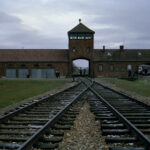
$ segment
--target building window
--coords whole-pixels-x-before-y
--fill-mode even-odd
[[[87,53],[91,52],[90,51],[90,47],[87,48]]]
[[[111,56],[113,55],[109,52],[108,51],[107,56]]]
[[[117,65],[115,69],[116,71],[117,73],[119,71],[119,67]]]
[[[39,64],[34,64],[35,67],[39,67]]]
[[[110,65],[109,67],[109,71],[113,72],[114,70],[114,65]]]
[[[21,64],[21,67],[26,67],[26,65],[25,64]]]
[[[76,48],[75,47],[71,50],[74,52],[76,52]]]
[[[143,54],[140,52],[138,52],[138,56],[141,56]]]
[[[6,69],[6,73],[5,73],[7,78],[16,78],[16,69]]]
[[[9,67],[12,67],[14,65],[12,64],[8,64]]]
[[[101,64],[99,64],[98,68],[99,72],[102,72],[103,70],[103,65]]]
[[[52,64],[47,64],[48,67],[52,67]]]

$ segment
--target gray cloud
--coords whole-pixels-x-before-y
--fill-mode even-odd
[[[2,24],[6,23],[4,24],[8,23],[12,24],[13,23],[19,23],[22,21],[16,17],[9,15],[3,12],[0,12],[0,24]]]
[[[89,27],[96,32],[95,37],[95,48],[101,48],[103,44],[110,48],[118,48],[119,44],[125,44],[125,48],[150,48],[150,22],[149,17],[150,11],[149,7],[150,5],[150,1],[146,0],[133,0],[135,1],[127,0],[108,0],[110,1],[102,0],[78,0],[74,1],[68,0],[64,0],[61,2],[58,0],[12,0],[0,0],[0,7],[1,10],[0,15],[0,48],[18,48],[22,47],[29,48],[67,48],[68,44],[67,35],[67,31],[74,27],[77,23],[77,19],[81,17],[83,21],[83,23]]]
[[[14,16],[9,15],[3,12],[0,12],[0,19],[1,17],[0,24],[0,44],[0,48],[38,48],[50,48],[50,44],[53,45],[57,46],[59,48],[65,47],[64,46],[65,41],[58,38],[47,37],[43,35],[41,35],[38,31],[28,27],[23,24],[22,23],[20,19]],[[59,46],[57,42],[57,41],[59,41]]]

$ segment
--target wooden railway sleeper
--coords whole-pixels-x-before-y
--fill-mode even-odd
[[[135,125],[141,128],[149,127],[149,125],[145,124],[137,124],[133,125],[129,120],[126,119],[132,119],[132,120],[136,118],[137,119],[149,119],[149,116],[147,115],[144,116],[140,115],[138,116],[137,114],[136,116],[132,115],[126,116],[126,118],[120,113],[115,109],[122,110],[123,110],[126,114],[125,109],[130,111],[132,108],[132,110],[136,110],[139,109],[143,111],[144,109],[144,107],[140,105],[133,106],[129,105],[127,105],[121,109],[122,108],[121,105],[122,106],[124,106],[123,101],[122,104],[118,105],[119,104],[119,100],[117,105],[115,105],[115,104],[114,102],[112,107],[111,103],[112,104],[111,102],[113,101],[109,101],[109,97],[108,97],[105,95],[103,99],[103,94],[101,95],[98,94],[101,92],[95,92],[97,91],[98,91],[98,86],[96,90],[96,91],[95,91],[91,88],[90,88],[92,92],[94,92],[101,100],[102,101],[118,116],[119,116],[120,120],[121,120],[127,125],[130,130],[131,131],[143,142],[146,150],[149,150],[150,148],[150,140],[139,130],[135,127]],[[119,93],[117,97],[117,95],[117,94],[113,94],[116,95],[116,97],[113,97],[117,99],[122,97],[123,97],[123,95],[119,96]],[[107,102],[104,98],[108,99],[108,100]],[[130,102],[130,104],[136,104],[131,102]],[[113,106],[114,106],[118,106],[114,108]],[[119,107],[120,107],[121,107],[120,109]],[[147,112],[147,109],[146,110]]]

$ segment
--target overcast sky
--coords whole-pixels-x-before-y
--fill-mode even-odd
[[[68,31],[78,24],[78,19],[81,18],[83,23],[90,28],[95,31],[95,39],[94,48],[102,48],[102,45],[106,45],[106,48],[119,48],[119,45],[124,44],[126,48],[150,48],[150,0],[0,0],[0,48],[48,48],[52,49],[53,48],[59,49],[68,48],[68,42],[67,31]]]

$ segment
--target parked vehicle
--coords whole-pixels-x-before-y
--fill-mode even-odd
[[[147,65],[143,64],[141,65],[140,65],[138,69],[138,73],[141,75],[146,75],[144,76],[149,75],[150,75],[150,65]]]

